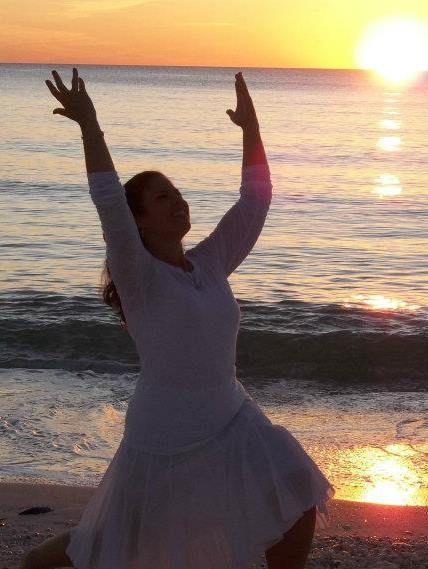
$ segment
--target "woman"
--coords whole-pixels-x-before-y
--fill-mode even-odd
[[[239,198],[208,237],[185,253],[181,241],[190,228],[189,206],[173,183],[159,172],[142,172],[121,186],[84,83],[73,68],[72,88],[68,91],[57,72],[53,71],[56,86],[46,80],[49,90],[64,107],[53,111],[79,123],[81,128],[91,197],[99,214],[107,250],[107,269],[112,281],[107,283],[105,300],[120,311],[141,359],[141,372],[127,411],[123,438],[105,474],[84,511],[78,525],[68,532],[47,540],[25,557],[24,569],[43,569],[73,565],[80,569],[249,569],[265,551],[269,569],[296,569],[304,567],[316,523],[322,527],[327,521],[326,501],[335,493],[332,487],[308,455],[286,429],[272,423],[236,378],[235,357],[240,310],[226,279],[250,253],[262,229],[271,202],[272,186],[257,117],[241,72],[236,75],[237,108],[226,113],[243,132],[242,181]]]

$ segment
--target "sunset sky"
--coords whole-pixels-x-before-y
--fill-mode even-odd
[[[367,26],[374,21],[391,16],[411,16],[428,25],[428,0],[359,0],[355,1],[333,0],[221,0],[211,1],[189,0],[44,0],[1,0],[0,37],[0,62],[83,63],[142,65],[181,65],[214,66],[356,68],[355,50]]]

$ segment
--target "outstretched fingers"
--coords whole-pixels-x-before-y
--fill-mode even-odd
[[[247,86],[241,72],[239,81],[240,83],[240,87],[242,91],[242,96],[248,109],[255,114],[255,110],[253,102]]]
[[[78,77],[78,72],[76,68],[73,68],[72,85],[72,92],[76,93],[78,90],[78,82],[79,84]]]
[[[251,97],[248,88],[241,72],[238,75],[237,81],[239,85],[239,88],[242,98],[249,102],[251,102]]]
[[[66,95],[69,91],[64,84],[59,74],[54,70],[53,69],[52,74],[53,76],[58,90],[62,93]]]
[[[88,95],[83,81],[79,76],[77,68],[73,68],[71,84],[71,90],[67,89],[56,71],[51,71],[55,80],[56,88],[49,79],[45,81],[53,96],[61,103],[63,108],[58,108],[53,110],[53,114],[59,114],[77,122],[80,124],[86,121],[96,120],[96,111],[92,101]]]
[[[243,89],[241,77],[242,77],[242,73],[240,73],[236,75],[235,86],[236,93],[238,105],[245,103],[245,93]]]
[[[57,90],[54,86],[50,80],[46,80],[45,82],[47,86],[52,94],[58,101],[62,102],[61,99],[62,99],[60,91]]]
[[[79,76],[78,82],[81,93],[82,92],[86,94],[87,93],[86,90],[85,84],[82,78],[80,77]]]
[[[240,88],[238,81],[238,77],[236,74],[235,79],[235,89],[237,98],[239,101],[240,93],[241,95]]]

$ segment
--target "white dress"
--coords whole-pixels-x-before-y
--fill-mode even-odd
[[[312,506],[317,506],[316,527],[325,527],[328,521],[326,502],[334,495],[334,489],[299,443],[284,427],[273,424],[236,378],[236,341],[240,319],[240,310],[226,279],[251,251],[263,227],[272,197],[268,165],[260,164],[243,169],[240,196],[208,237],[185,253],[194,270],[187,271],[159,260],[145,249],[116,172],[101,172],[88,174],[90,194],[99,214],[106,243],[109,268],[120,296],[128,327],[139,354],[141,371],[126,413],[124,435],[112,460],[76,526],[71,531],[67,554],[76,569],[247,569],[253,567],[265,550],[281,540],[285,532]]]

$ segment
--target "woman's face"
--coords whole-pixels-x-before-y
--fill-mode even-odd
[[[180,192],[167,177],[160,175],[150,181],[150,185],[144,190],[143,201],[144,209],[145,213],[141,216],[139,224],[143,231],[165,235],[176,235],[180,238],[184,236],[189,230],[191,226],[188,203],[183,198]]]

